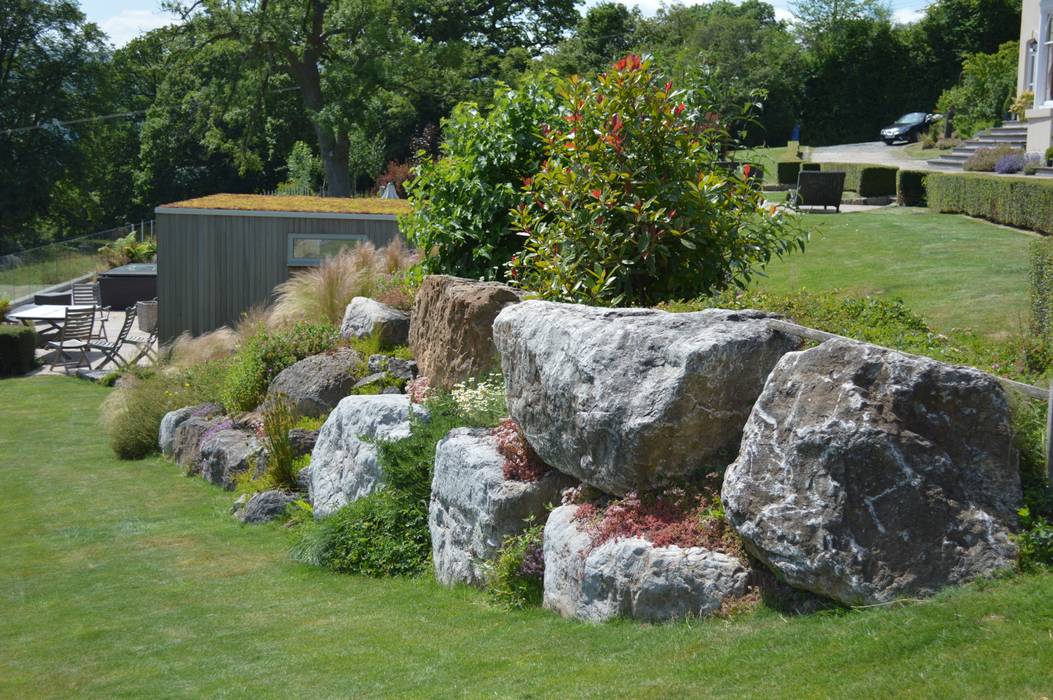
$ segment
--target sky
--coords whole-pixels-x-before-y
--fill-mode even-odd
[[[170,23],[172,17],[160,10],[160,0],[80,0],[82,9],[90,21],[96,22],[107,35],[116,47],[122,46],[139,34]],[[927,0],[891,0],[894,18],[901,23],[917,19]],[[625,4],[639,6],[644,15],[652,15],[660,6],[663,0],[639,0]],[[789,19],[788,0],[768,0],[776,9],[776,13],[780,18]],[[686,4],[696,4],[696,0],[679,0]],[[599,0],[587,0],[586,5],[596,4]]]

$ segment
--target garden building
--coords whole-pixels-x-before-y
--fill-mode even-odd
[[[157,290],[159,342],[166,343],[185,331],[195,335],[236,323],[246,310],[271,303],[274,287],[287,280],[293,270],[314,265],[344,248],[366,242],[382,247],[400,235],[396,216],[409,210],[404,200],[358,199],[249,195],[216,195],[160,206],[156,210],[158,250]]]
[[[1026,111],[1027,140],[1026,151],[1042,154],[1053,144],[1053,0],[1023,0],[1021,18],[1020,55],[1018,67],[1017,93],[1030,92],[1034,94],[1033,107]]]

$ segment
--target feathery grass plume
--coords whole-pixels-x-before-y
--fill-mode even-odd
[[[186,332],[177,337],[167,349],[166,354],[166,365],[182,368],[188,368],[208,362],[225,358],[233,354],[238,341],[238,335],[226,325],[215,330],[198,336],[193,336]]]

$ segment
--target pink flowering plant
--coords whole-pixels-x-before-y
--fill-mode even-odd
[[[543,125],[544,159],[538,174],[524,180],[524,201],[512,212],[513,225],[525,239],[524,249],[509,264],[509,277],[542,298],[610,306],[653,305],[666,300],[692,298],[717,292],[733,285],[743,286],[772,258],[803,246],[807,236],[792,215],[766,203],[754,180],[722,166],[721,159],[733,141],[728,124],[741,122],[741,114],[732,115],[703,83],[679,90],[652,68],[649,62],[631,54],[592,81],[575,77],[560,83],[557,91],[563,113],[557,122]]]

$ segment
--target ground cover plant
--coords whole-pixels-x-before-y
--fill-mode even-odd
[[[513,612],[489,603],[486,594],[438,586],[429,576],[379,579],[338,575],[291,561],[287,553],[294,534],[278,526],[246,527],[229,517],[230,494],[197,479],[188,479],[158,457],[136,462],[118,462],[94,424],[99,404],[112,390],[70,378],[42,377],[0,381],[5,424],[0,433],[0,456],[7,479],[7,505],[0,517],[3,654],[0,658],[0,695],[7,697],[111,697],[125,695],[218,695],[233,689],[258,697],[286,697],[293,694],[433,697],[438,687],[447,695],[610,697],[612,686],[623,696],[661,696],[874,697],[907,696],[1040,697],[1053,691],[1053,652],[1048,633],[1053,624],[1053,574],[1041,572],[963,586],[919,603],[805,615],[786,614],[772,603],[723,619],[663,625],[581,624],[536,608]]]
[[[409,208],[405,200],[388,200],[375,197],[326,197],[304,196],[275,196],[248,194],[216,194],[164,205],[170,207],[201,209],[220,209],[258,211],[286,211],[357,214],[382,214],[395,216],[407,213]]]

